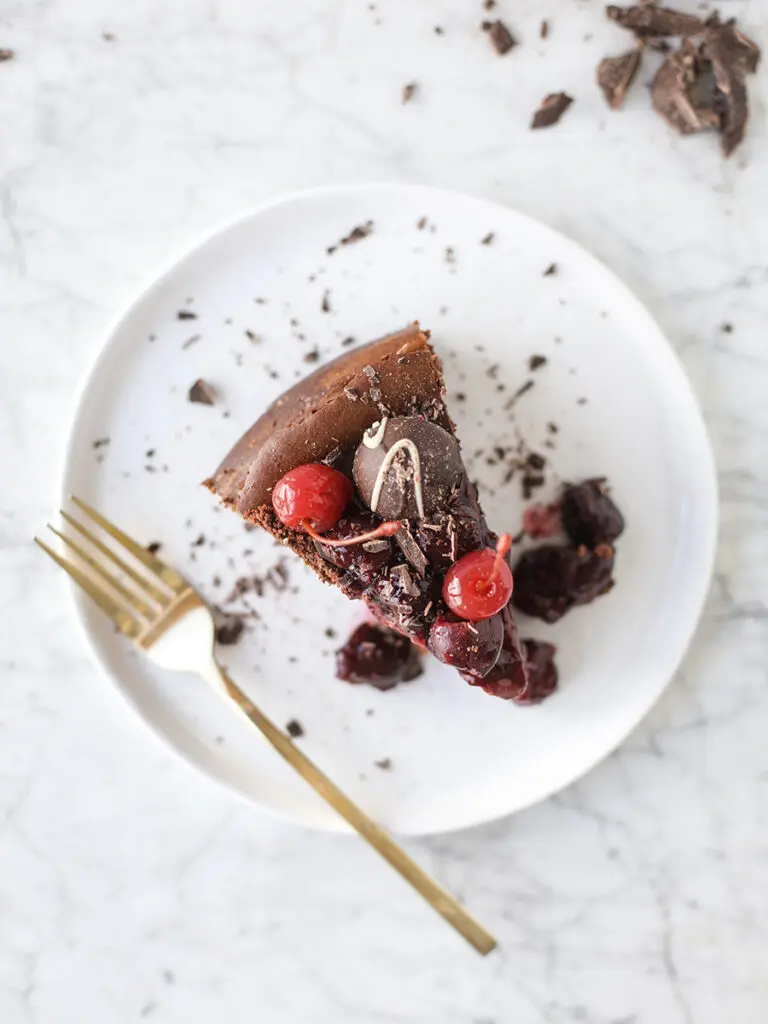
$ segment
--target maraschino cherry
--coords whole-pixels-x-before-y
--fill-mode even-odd
[[[290,528],[300,530],[328,546],[347,546],[394,535],[402,528],[399,521],[384,522],[375,529],[354,537],[330,540],[321,535],[333,527],[341,518],[353,495],[353,484],[344,474],[322,463],[313,463],[299,466],[285,474],[275,485],[272,492],[272,501],[275,512],[282,523]]]
[[[492,617],[507,605],[513,590],[513,580],[511,571],[505,559],[511,545],[511,535],[504,534],[499,537],[495,550],[487,548],[472,552],[459,559],[447,572],[443,588],[443,598],[452,612],[462,618],[472,622]]]

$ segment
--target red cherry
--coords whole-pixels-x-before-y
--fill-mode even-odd
[[[306,525],[321,533],[328,530],[339,521],[354,492],[352,482],[342,473],[324,464],[313,463],[299,466],[285,474],[274,486],[272,493],[272,502],[276,514],[283,524],[293,529],[305,529]]]
[[[489,618],[503,609],[509,601],[513,590],[513,577],[505,558],[511,544],[510,534],[504,534],[498,540],[495,551],[487,548],[472,552],[464,556],[452,566],[446,575],[443,588],[443,597],[450,610],[462,618],[471,621],[477,621]]]

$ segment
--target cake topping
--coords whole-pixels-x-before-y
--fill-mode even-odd
[[[509,602],[513,589],[513,577],[506,558],[511,546],[511,535],[503,534],[497,542],[495,551],[486,548],[467,554],[452,566],[446,575],[443,590],[443,597],[450,610],[462,618],[472,621],[482,620],[497,614]]]
[[[386,519],[404,518],[422,520],[444,509],[463,472],[463,465],[457,442],[448,432],[438,425],[415,416],[383,419],[372,435],[367,431],[355,455],[353,473],[359,494],[371,510]]]
[[[449,612],[437,617],[431,628],[428,641],[429,651],[441,661],[458,669],[482,677],[492,670],[499,658],[503,642],[503,624],[500,616],[496,615],[484,620],[473,622],[457,617]]]
[[[353,489],[351,481],[339,471],[321,463],[309,463],[288,471],[275,485],[272,492],[272,502],[276,515],[285,526],[309,532],[324,533],[338,522],[352,497]]]

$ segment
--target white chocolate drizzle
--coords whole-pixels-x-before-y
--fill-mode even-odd
[[[372,426],[376,428],[373,434],[368,430],[363,433],[363,442],[366,447],[370,449],[376,449],[382,442],[388,421],[388,417],[383,417],[381,421]]]
[[[389,449],[380,466],[373,488],[370,507],[372,511],[376,513],[387,472],[399,451],[404,450],[408,452],[412,461],[414,492],[417,508],[420,520],[425,518],[424,509],[420,459],[419,451],[414,441],[409,438],[401,438]]]

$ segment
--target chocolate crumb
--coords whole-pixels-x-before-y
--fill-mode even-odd
[[[610,107],[615,110],[620,109],[623,104],[627,91],[632,83],[639,69],[641,60],[641,49],[638,48],[615,58],[607,57],[599,64],[597,71],[597,81]]]
[[[300,738],[305,735],[305,730],[297,719],[291,719],[286,725],[285,729],[289,736],[294,739]]]
[[[191,542],[190,546],[195,547],[199,547],[203,546],[206,542],[205,534],[201,533],[195,540]]]
[[[532,130],[550,127],[557,124],[565,112],[573,102],[573,98],[564,92],[558,92],[546,96],[533,116],[530,126]]]
[[[553,422],[548,422],[547,427],[548,431],[553,434],[558,433],[559,429],[558,425]]]
[[[535,371],[546,364],[548,360],[544,355],[534,354],[529,359],[529,371]]]
[[[182,345],[182,350],[186,350],[203,338],[201,334],[196,334],[189,337]]]
[[[517,45],[517,41],[513,36],[503,21],[499,20],[494,21],[484,21],[481,26],[482,30],[487,33],[490,41],[496,51],[500,56],[504,55]]]
[[[455,264],[456,262],[455,250],[451,247],[446,247],[445,249],[444,256],[445,262],[449,264]]]
[[[481,244],[488,246],[494,243],[495,236],[495,232],[491,231],[481,240]]]
[[[245,329],[244,333],[246,336],[253,344],[257,344],[261,342],[261,337],[250,329]]]
[[[549,36],[549,28],[550,28],[548,20],[541,20],[540,29],[540,38],[545,39]]]
[[[440,26],[439,25],[434,27],[434,33],[441,36],[445,34],[444,29]]]
[[[325,636],[329,638],[329,639],[333,639],[337,637],[337,632],[334,628],[329,626],[324,631]]]
[[[188,399],[190,402],[208,405],[214,405],[216,400],[216,393],[212,386],[202,379],[198,379],[190,388],[188,394]]]
[[[146,550],[151,554],[156,554],[160,551],[162,546],[161,542],[153,541],[146,545]]]
[[[147,450],[146,449],[145,456],[147,458],[152,458],[154,457],[156,453],[156,449],[152,448]]]
[[[725,333],[732,333],[733,329],[733,324],[726,322],[721,325],[720,330]]]
[[[504,406],[505,410],[510,410],[516,404],[517,400],[534,387],[535,382],[533,380],[529,379],[514,392],[507,401]]]
[[[428,220],[426,216],[422,216],[417,222],[416,226],[418,230],[424,230],[428,224]]]
[[[303,356],[303,361],[307,363],[317,363],[320,358],[320,352],[318,348],[314,348],[308,352]]]
[[[558,265],[555,263],[551,263],[545,270],[541,276],[551,276],[555,275],[558,271]]]
[[[376,760],[374,763],[376,767],[380,768],[381,770],[388,771],[392,769],[392,763],[391,758],[387,757],[380,760]]]
[[[330,290],[326,289],[322,296],[321,307],[322,312],[327,313],[331,312],[330,295]]]
[[[483,5],[484,9],[489,11],[495,9],[497,5],[496,0],[483,0]]]
[[[348,336],[342,340],[341,345],[343,347],[349,347],[355,344],[355,338],[352,336]]]
[[[198,318],[198,314],[190,310],[182,309],[177,312],[177,319],[184,321],[189,320],[193,320]]]
[[[461,403],[465,402],[467,397],[465,393],[461,392],[457,392],[454,396],[454,401]]]
[[[546,460],[544,456],[534,452],[532,452],[527,455],[526,464],[531,468],[537,470],[543,469],[546,464]]]
[[[586,397],[580,397],[577,401],[578,406],[579,405],[583,405],[587,404],[587,400],[588,401]]]
[[[106,31],[102,31],[102,40],[109,42],[115,41],[116,37],[112,32]]]
[[[92,443],[92,448],[97,449],[101,448],[110,444],[111,439],[108,437],[105,437],[94,440]]]
[[[15,51],[11,49],[0,49],[0,62],[7,62],[13,60],[15,57]]]
[[[418,88],[418,84],[414,82],[415,83],[409,83],[404,86],[402,90],[402,103],[404,104],[409,103],[416,93]]]
[[[244,630],[245,626],[242,616],[229,614],[225,617],[216,630],[215,637],[217,643],[223,645],[232,645],[238,642]]]
[[[326,251],[328,255],[332,255],[340,246],[346,246],[357,242],[365,238],[373,232],[374,224],[371,219],[362,225],[353,228],[347,236],[342,237],[337,245],[329,246]]]

